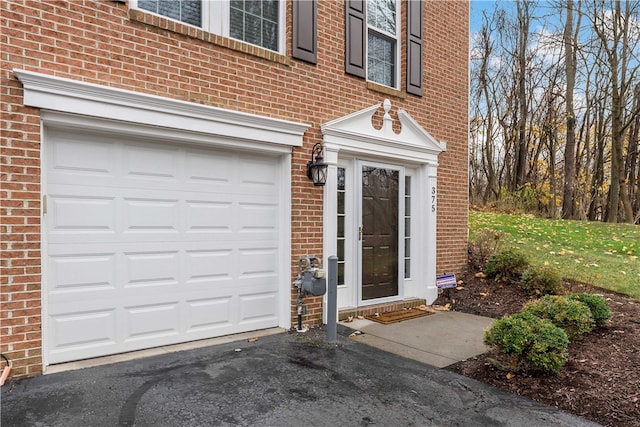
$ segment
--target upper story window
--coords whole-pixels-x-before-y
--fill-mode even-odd
[[[279,11],[279,0],[265,0],[261,1],[249,0],[230,0],[230,37],[234,38],[272,50],[278,51],[278,33]]]
[[[132,7],[158,14],[191,25],[199,27],[209,32],[236,39],[274,51],[284,53],[284,27],[285,1],[275,0],[218,0],[214,1],[206,0],[132,0]]]
[[[397,90],[401,89],[400,75],[402,66],[406,67],[406,92],[422,97],[423,63],[423,17],[424,9],[422,0],[407,0],[403,2],[396,0],[346,0],[346,34],[345,72],[366,79],[371,82]],[[401,49],[406,49],[406,63],[401,65]],[[406,8],[406,20],[401,22],[401,5]],[[403,27],[406,32],[405,45],[401,46],[402,38],[400,32]]]
[[[387,86],[397,88],[397,64],[399,60],[397,47],[398,43],[398,16],[397,9],[398,5],[396,0],[368,0],[366,4],[367,28],[367,76],[368,80]]]
[[[176,0],[172,1],[162,0],[138,0],[137,3],[138,8],[146,10],[173,19],[192,25],[200,27],[202,26],[202,5],[200,0]]]

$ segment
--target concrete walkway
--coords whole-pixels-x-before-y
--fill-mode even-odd
[[[485,353],[488,349],[483,343],[483,332],[492,325],[494,319],[459,312],[445,311],[437,311],[430,315],[419,318],[386,325],[364,319],[355,319],[351,322],[340,322],[346,327],[361,332],[351,338],[357,341],[388,352],[437,367],[443,367]]]

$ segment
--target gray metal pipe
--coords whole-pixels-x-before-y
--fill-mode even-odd
[[[327,333],[327,342],[332,343],[337,342],[337,291],[338,271],[337,266],[338,260],[337,256],[330,256],[328,259],[328,280],[327,301],[328,305],[327,312],[327,325],[326,329]]]

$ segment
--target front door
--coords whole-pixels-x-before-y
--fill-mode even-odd
[[[400,170],[390,168],[364,164],[361,168],[361,224],[359,232],[361,243],[361,301],[399,296],[399,217]]]

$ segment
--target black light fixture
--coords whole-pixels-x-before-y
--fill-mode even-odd
[[[312,180],[315,186],[323,186],[326,184],[328,164],[324,163],[322,154],[323,150],[323,147],[321,143],[316,143],[313,147],[311,154],[311,160],[307,164],[307,177]]]

